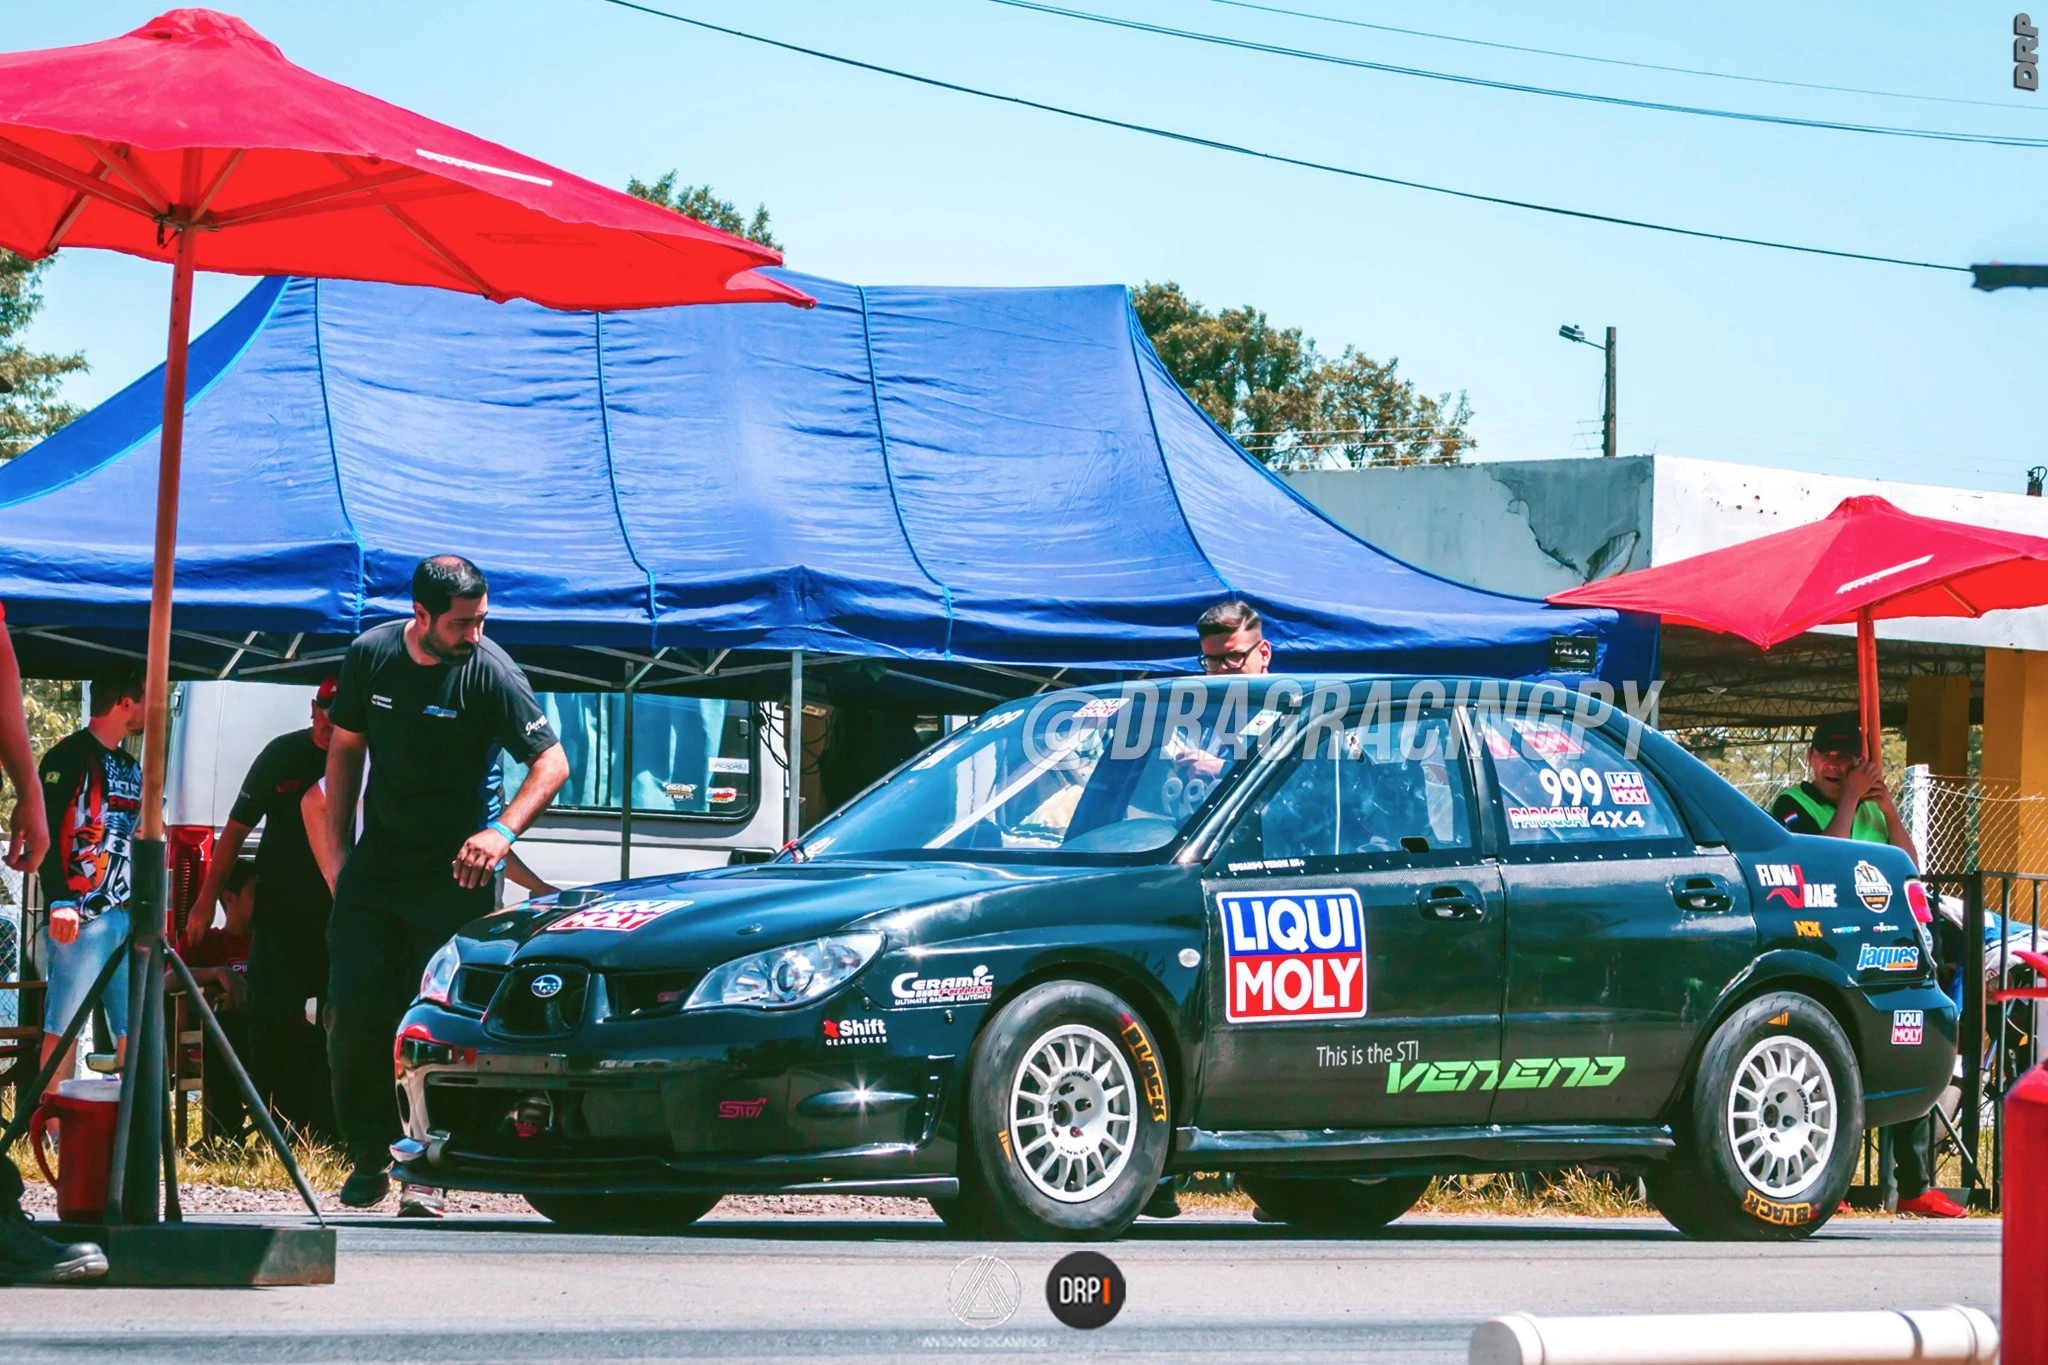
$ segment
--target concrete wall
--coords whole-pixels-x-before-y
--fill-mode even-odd
[[[1396,557],[1459,582],[1497,591],[1540,597],[1600,577],[1649,565],[1654,456],[1601,460],[1558,460],[1287,473],[1287,482],[1348,530]]]

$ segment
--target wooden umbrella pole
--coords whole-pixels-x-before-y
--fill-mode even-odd
[[[145,719],[140,807],[131,857],[129,955],[140,1011],[132,1011],[111,1157],[109,1219],[119,1207],[124,1222],[156,1222],[159,1217],[161,1110],[166,1101],[163,1028],[164,916],[168,896],[163,796],[167,763],[169,649],[196,232],[175,229],[173,284],[165,372],[150,613],[144,680]]]
[[[1859,611],[1857,627],[1857,663],[1861,729],[1863,733],[1865,754],[1874,763],[1882,763],[1881,709],[1877,665],[1877,646],[1874,621],[1871,609],[1866,607]]]

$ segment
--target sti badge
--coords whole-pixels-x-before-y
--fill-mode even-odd
[[[1367,1003],[1367,979],[1362,902],[1355,891],[1340,888],[1293,890],[1277,894],[1221,894],[1218,898],[1225,947],[1226,1017],[1231,1022],[1252,1023],[1364,1017]]]

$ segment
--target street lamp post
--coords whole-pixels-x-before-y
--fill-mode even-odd
[[[1582,328],[1576,325],[1564,325],[1559,328],[1559,336],[1567,340],[1603,349],[1605,354],[1605,370],[1603,416],[1603,458],[1612,458],[1617,454],[1618,430],[1616,411],[1616,365],[1617,329],[1612,326],[1605,328],[1605,345],[1588,340]]]

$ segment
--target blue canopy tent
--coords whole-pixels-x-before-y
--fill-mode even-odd
[[[1654,672],[1651,623],[1468,589],[1398,562],[1340,529],[1235,446],[1181,393],[1144,338],[1123,288],[989,289],[869,288],[791,274],[819,305],[808,312],[760,304],[576,315],[431,290],[297,278],[265,280],[192,346],[173,664],[182,676],[302,679],[325,668],[362,626],[409,612],[409,573],[424,553],[458,551],[484,566],[492,582],[492,633],[547,686],[767,694],[799,655],[836,688],[950,698],[967,710],[1056,680],[1195,668],[1193,618],[1214,600],[1240,594],[1263,612],[1279,665],[1296,670],[1452,671],[1527,678],[1552,676],[1555,637],[1594,641],[1593,673],[1616,685]],[[143,650],[161,375],[152,373],[0,470],[0,595],[29,671],[68,676]]]

